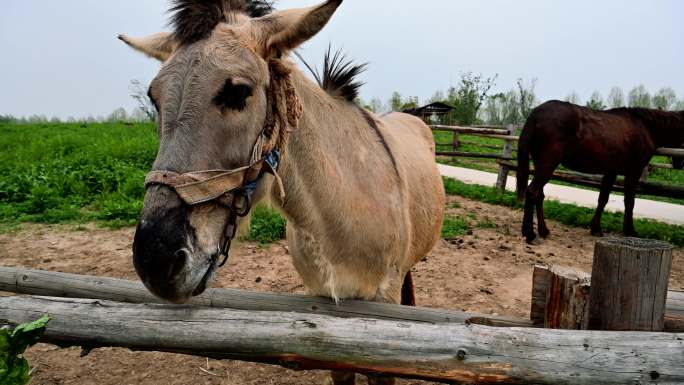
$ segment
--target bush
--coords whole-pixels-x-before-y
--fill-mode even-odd
[[[268,244],[276,242],[285,238],[286,234],[286,221],[277,211],[264,206],[258,206],[253,210],[249,236],[249,240],[263,244]]]

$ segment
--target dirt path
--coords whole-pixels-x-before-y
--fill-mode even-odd
[[[570,228],[550,221],[552,237],[541,246],[529,247],[517,236],[522,213],[504,208],[451,197],[449,214],[469,217],[474,226],[473,234],[441,242],[427,258],[414,269],[417,301],[422,306],[512,315],[526,318],[529,314],[532,268],[536,263],[562,264],[590,271],[594,240],[586,230]],[[78,349],[61,350],[48,345],[37,345],[26,354],[35,368],[32,385],[80,384],[116,385],[127,384],[163,385],[209,384],[236,385],[267,384],[271,385],[328,384],[326,372],[294,372],[278,367],[229,361],[218,361],[161,353],[136,353],[121,349],[99,349],[82,358]],[[21,267],[131,279],[136,279],[130,256],[133,229],[113,231],[91,227],[83,231],[74,231],[72,226],[45,226],[29,225],[15,233],[0,235],[0,266]],[[215,286],[239,288],[260,291],[302,293],[304,289],[290,262],[285,245],[281,243],[264,248],[249,243],[238,246],[229,265],[223,269]],[[684,249],[675,251],[675,259],[670,288],[684,290]],[[401,385],[427,383],[418,381],[399,381]]]

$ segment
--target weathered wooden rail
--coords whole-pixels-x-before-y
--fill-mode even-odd
[[[471,127],[436,125],[430,125],[433,131],[452,132],[452,143],[438,143],[438,147],[451,147],[451,150],[437,150],[436,155],[441,156],[482,159],[496,159],[499,169],[496,188],[504,192],[509,172],[517,169],[516,155],[514,157],[515,143],[520,139],[515,134],[519,127],[513,126],[477,126]],[[648,169],[644,174],[637,190],[638,193],[650,195],[661,196],[680,199],[684,199],[684,186],[680,186],[671,184],[647,181]],[[499,153],[490,152],[486,153],[459,151],[458,149],[464,142],[459,139],[459,134],[465,134],[503,140],[503,146],[485,145],[478,145],[483,148],[500,149]],[[589,187],[600,188],[602,176],[585,174],[568,171],[555,171],[553,179]],[[666,148],[661,148],[656,151],[656,155],[684,158],[684,149]],[[659,168],[668,169],[673,169],[672,165],[656,163],[649,164],[649,169]],[[623,185],[616,184],[615,191],[623,191]],[[468,144],[477,145],[476,143],[469,142]]]
[[[672,246],[660,241],[627,239],[601,239],[595,250],[594,277],[568,269],[536,270],[534,279],[532,321],[490,319],[482,315],[349,301],[336,305],[324,298],[244,292],[222,288],[210,291],[190,305],[181,306],[150,303],[135,304],[96,299],[77,299],[50,297],[0,296],[0,326],[15,326],[48,313],[52,318],[42,341],[60,346],[82,346],[86,351],[100,347],[120,347],[135,350],[148,350],[276,364],[292,369],[332,369],[464,384],[614,384],[637,383],[684,384],[684,333],[661,332],[683,307],[682,295],[670,293],[667,303],[667,285],[672,259]],[[80,297],[113,298],[119,301],[158,302],[140,284],[116,279],[17,269],[1,268],[0,289],[16,293],[32,293]],[[494,327],[490,326],[543,326],[577,330],[558,330],[527,327]],[[239,306],[244,311],[223,307]],[[682,323],[670,323],[681,330]]]
[[[42,341],[62,346],[81,346],[87,349],[102,347],[119,347],[145,351],[150,350],[276,364],[292,369],[332,369],[465,384],[614,384],[658,382],[664,384],[684,383],[684,334],[617,332],[569,331],[523,328],[496,328],[480,325],[432,324],[363,319],[346,319],[308,314],[276,312],[258,312],[152,304],[128,304],[99,300],[22,297],[0,297],[0,325],[14,326],[37,318],[46,313],[53,317]]]
[[[533,323],[528,320],[509,317],[428,308],[393,305],[360,301],[346,300],[336,303],[328,298],[289,294],[253,292],[235,289],[208,289],[205,293],[192,299],[190,304],[195,306],[225,308],[250,311],[271,311],[294,312],[348,318],[362,318],[431,323],[476,323],[490,326],[511,327],[533,327]],[[108,300],[131,303],[150,303],[165,304],[162,300],[152,295],[141,283],[113,278],[89,276],[47,271],[0,267],[0,292],[56,297]]]

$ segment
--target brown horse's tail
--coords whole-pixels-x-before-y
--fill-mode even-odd
[[[414,290],[414,286],[411,272],[409,271],[406,275],[402,286],[401,295],[401,304],[408,306],[416,306],[416,303]]]
[[[532,125],[530,120],[528,119],[519,139],[517,161],[517,183],[516,187],[517,197],[519,201],[524,201],[526,191],[527,190],[530,171],[530,153],[529,148],[532,137]]]

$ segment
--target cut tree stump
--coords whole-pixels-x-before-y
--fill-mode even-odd
[[[598,241],[595,247],[591,286],[588,329],[595,330],[636,331],[663,331],[669,277],[671,268],[673,247],[665,242],[632,238],[607,238]]]
[[[546,328],[559,329],[567,329],[586,330],[588,322],[589,298],[590,291],[591,275],[574,269],[561,266],[554,266],[549,269],[550,277],[546,300],[546,306],[544,314],[544,324]]]

